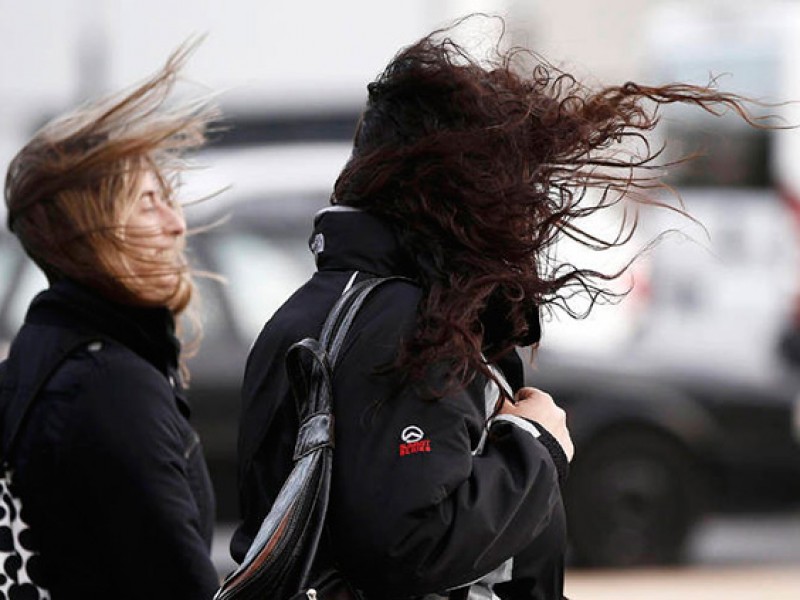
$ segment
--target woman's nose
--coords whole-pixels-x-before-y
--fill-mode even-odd
[[[170,234],[178,236],[185,234],[186,230],[186,223],[181,211],[175,207],[167,205],[162,206],[162,218],[164,231]]]

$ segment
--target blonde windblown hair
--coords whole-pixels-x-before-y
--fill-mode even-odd
[[[73,279],[114,300],[132,304],[154,304],[142,290],[148,281],[130,275],[128,265],[147,261],[141,243],[123,234],[122,225],[135,200],[140,183],[147,172],[152,172],[159,182],[165,199],[174,203],[176,179],[183,167],[182,153],[204,144],[207,125],[218,113],[213,105],[205,99],[170,109],[164,107],[182,67],[196,46],[196,42],[183,44],[169,58],[163,68],[135,89],[90,103],[45,125],[19,152],[9,166],[5,184],[5,198],[8,211],[8,226],[16,235],[27,253],[44,272],[51,283],[63,278]],[[177,316],[188,306],[194,288],[191,273],[185,260],[168,269],[180,271],[174,290],[154,303],[166,306]],[[153,264],[153,277],[163,276],[165,266]]]

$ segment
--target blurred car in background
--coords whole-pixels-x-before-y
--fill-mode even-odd
[[[658,310],[660,296],[639,310],[626,342],[605,346],[602,339],[582,339],[580,347],[600,349],[591,353],[577,352],[574,345],[555,343],[557,323],[546,323],[544,343],[527,375],[530,384],[547,390],[566,409],[577,452],[565,493],[574,561],[590,566],[626,566],[679,562],[697,519],[711,511],[800,508],[800,449],[798,435],[797,385],[793,369],[776,359],[767,370],[744,368],[737,353],[715,346],[714,354],[683,354],[682,348],[704,343],[685,326],[664,320]],[[200,198],[231,185],[220,197],[186,208],[191,227],[204,230],[190,239],[190,250],[199,269],[223,276],[226,282],[200,278],[204,339],[200,351],[190,362],[193,420],[201,435],[218,499],[218,518],[223,523],[237,520],[236,445],[240,384],[249,347],[272,312],[314,271],[313,257],[307,246],[314,212],[327,204],[332,183],[348,156],[349,144],[339,141],[212,149],[195,156],[199,168],[186,173],[185,198]],[[0,236],[0,345],[11,339],[34,292],[45,282],[6,231]],[[652,281],[653,295],[658,293],[658,281]],[[225,218],[218,226],[205,227]]]

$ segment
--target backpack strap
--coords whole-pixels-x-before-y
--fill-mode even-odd
[[[69,332],[53,351],[48,354],[38,369],[34,381],[17,386],[17,395],[5,399],[3,408],[4,432],[11,432],[6,436],[2,436],[5,441],[0,449],[0,458],[7,465],[35,400],[44,387],[57,370],[74,351],[94,341],[100,341],[104,340],[103,336],[82,332]],[[25,357],[17,356],[13,347],[7,360],[0,364],[0,391],[5,380],[12,369],[19,373],[19,361]]]
[[[294,455],[294,466],[263,521],[241,565],[225,580],[215,596],[215,600],[230,600],[259,597],[288,597],[307,585],[318,552],[328,506],[334,445],[333,432],[333,373],[347,334],[358,312],[371,293],[386,282],[402,278],[393,277],[366,280],[347,288],[329,312],[318,339],[306,338],[291,346],[286,355],[286,365],[289,383],[297,404],[300,420]]]
[[[301,421],[308,415],[332,412],[332,376],[348,332],[360,309],[369,296],[380,286],[391,281],[410,280],[397,276],[393,277],[367,279],[346,289],[328,314],[318,339],[308,338],[296,343],[287,350],[286,361],[287,372]],[[307,364],[302,361],[302,354],[310,356],[313,364],[310,374]]]

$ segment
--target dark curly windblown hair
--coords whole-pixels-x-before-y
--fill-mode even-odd
[[[693,104],[715,115],[731,109],[752,125],[761,126],[744,108],[745,99],[707,87],[676,83],[653,88],[633,83],[593,90],[525,50],[498,51],[495,61],[477,61],[448,36],[449,29],[437,31],[398,53],[379,77],[368,86],[369,99],[355,135],[353,154],[337,180],[332,202],[357,207],[386,219],[396,228],[403,243],[418,260],[423,291],[415,336],[407,341],[398,362],[413,376],[420,376],[430,364],[451,364],[454,384],[465,385],[477,371],[491,376],[485,363],[503,355],[532,335],[530,314],[540,305],[559,305],[569,310],[568,297],[585,291],[592,302],[611,293],[600,284],[622,273],[605,274],[554,262],[551,252],[554,242],[564,235],[594,249],[607,249],[628,243],[636,227],[636,217],[622,218],[617,236],[610,240],[601,239],[584,229],[581,219],[619,203],[664,205],[654,197],[663,185],[664,165],[656,164],[663,148],[651,148],[646,136],[658,123],[660,107],[673,103]],[[508,336],[486,343],[482,316],[489,305],[504,307]]]

